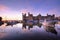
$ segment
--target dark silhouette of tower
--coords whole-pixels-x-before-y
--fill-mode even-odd
[[[22,28],[25,28],[26,30],[26,19],[27,21],[26,17],[26,13],[22,13],[23,20],[23,24]]]

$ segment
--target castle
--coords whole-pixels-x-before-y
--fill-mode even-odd
[[[56,18],[54,14],[52,15],[48,15],[47,13],[47,16],[41,16],[41,14],[40,14],[36,16],[32,16],[34,15],[29,13],[31,12],[28,12],[28,16],[27,17],[26,13],[24,13],[26,14],[22,13],[23,21],[23,27],[26,28],[26,26],[29,26],[29,28],[32,28],[34,24],[35,25],[38,25],[40,28],[42,24],[42,21],[43,23],[45,19],[48,21],[52,20],[52,21],[56,20]],[[51,25],[56,25],[54,23],[56,22],[52,22],[53,24]]]
[[[36,16],[32,16],[34,15],[29,13],[31,12],[28,12],[28,16],[25,16],[27,15],[23,13],[22,15],[23,17],[23,21],[28,21],[28,20],[32,21],[37,20],[37,21],[46,19],[47,20],[54,20],[55,19],[55,15],[54,14],[52,15],[48,15],[47,13],[47,16],[41,16],[41,14],[40,14]]]

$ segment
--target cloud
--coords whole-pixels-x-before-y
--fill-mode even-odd
[[[58,7],[56,8],[50,9],[47,13],[51,14],[55,14],[56,16],[60,16],[60,8]]]
[[[10,13],[11,9],[11,8],[5,5],[0,4],[0,16],[4,16]]]
[[[10,9],[8,7],[4,5],[0,5],[0,11],[5,11]]]

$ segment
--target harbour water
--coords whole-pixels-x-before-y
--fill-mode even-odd
[[[28,29],[28,25],[27,27],[26,25],[27,29],[22,29],[22,24],[20,23],[17,24],[12,26],[0,26],[0,40],[19,40],[17,39],[24,40],[59,40],[60,34],[60,25],[56,24],[55,27],[56,32],[57,30],[57,35],[53,34],[55,33],[48,32],[43,28],[46,26],[41,26],[41,28],[37,26],[32,26],[34,27],[29,30]]]

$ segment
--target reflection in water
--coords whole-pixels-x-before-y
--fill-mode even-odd
[[[23,24],[22,28],[25,28],[26,30],[26,26],[28,26],[28,30],[30,30],[31,27],[32,29],[34,25],[37,25],[39,27],[43,26],[42,25],[46,27],[44,29],[48,32],[49,32],[53,33],[57,35],[57,30],[56,32],[55,27],[56,21],[52,21],[54,20],[50,21],[45,20],[42,22],[40,21],[39,23],[37,20],[37,22],[30,20],[31,21],[26,22],[28,21],[24,21]]]
[[[49,39],[55,40],[57,36],[59,39],[60,35],[59,36],[60,32],[57,28],[58,27],[59,28],[60,28],[60,27],[57,26],[57,24],[56,27],[55,26],[53,30],[48,30],[47,28],[48,32],[47,31],[46,32],[45,26],[37,27],[39,26],[34,25],[31,27],[34,27],[28,30],[29,29],[22,29],[23,25],[23,24],[18,23],[20,24],[13,25],[13,27],[9,26],[5,26],[5,28],[1,30],[1,28],[0,28],[1,32],[3,30],[6,32],[1,33],[0,31],[1,35],[1,38],[0,39],[9,39],[7,40],[11,39],[15,40],[16,39],[25,40],[23,39],[28,40],[30,39],[31,40],[37,39],[36,40],[40,39],[43,40],[41,39],[46,40],[51,40]],[[58,34],[56,35],[52,33],[49,32],[50,31],[54,31],[55,28]],[[30,26],[24,25],[25,27],[24,28],[30,27]],[[2,25],[1,27],[3,27]]]
[[[44,30],[45,29],[48,33],[49,32],[53,33],[57,35],[57,32],[54,27],[56,26],[54,25],[52,26],[45,26]],[[33,25],[28,25],[28,30],[30,30],[30,28],[33,28]],[[21,27],[26,29],[27,24],[26,26],[26,24],[22,24],[24,25]],[[39,27],[42,25],[38,26]]]
[[[49,32],[53,33],[57,35],[57,32],[54,27],[47,26],[49,27],[45,30],[48,32]]]

